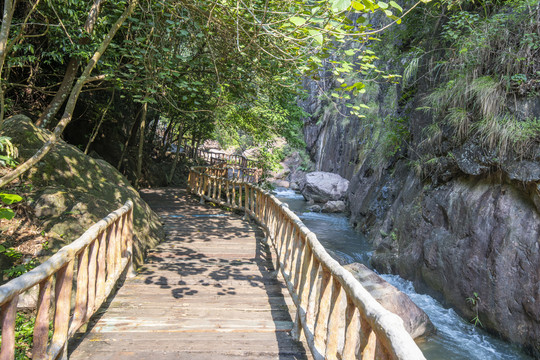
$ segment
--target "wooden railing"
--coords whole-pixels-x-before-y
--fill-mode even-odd
[[[249,159],[242,155],[231,155],[229,154],[212,152],[199,149],[194,154],[194,156],[204,160],[212,166],[223,167],[227,166],[237,171],[238,175],[237,177],[248,176],[250,177],[244,180],[244,181],[257,183],[261,177],[262,171],[258,168],[255,160]],[[183,150],[188,154],[193,153],[193,148],[187,147]],[[238,172],[239,169],[242,172]]]
[[[129,200],[125,205],[90,227],[82,236],[72,243],[64,247],[38,267],[0,287],[0,318],[2,329],[2,342],[0,352],[0,360],[10,360],[14,358],[15,340],[15,324],[19,295],[39,284],[39,294],[36,308],[33,340],[32,359],[55,359],[60,357],[67,358],[67,343],[74,333],[87,322],[110,294],[122,273],[133,274],[132,259],[133,203]],[[52,315],[53,336],[49,339],[50,315]]]
[[[385,309],[369,294],[355,278],[327,253],[316,237],[288,207],[273,196],[255,185],[226,177],[220,177],[203,167],[193,167],[190,172],[188,184],[191,192],[201,198],[230,208],[242,210],[256,221],[265,231],[267,238],[275,253],[276,264],[285,282],[297,309],[293,333],[296,338],[304,335],[314,359],[361,359],[365,360],[382,359],[416,360],[425,359],[422,353],[404,327],[401,318]]]
[[[260,178],[262,174],[262,170],[255,168],[246,168],[235,166],[228,166],[224,166],[204,167],[199,167],[205,174],[210,176],[217,177],[227,178],[232,181],[236,181],[252,183],[258,183]]]

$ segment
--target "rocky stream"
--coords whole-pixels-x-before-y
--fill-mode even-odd
[[[436,334],[417,340],[427,360],[526,360],[531,358],[521,352],[518,348],[491,335],[463,319],[444,302],[439,301],[429,295],[417,292],[411,282],[404,279],[397,275],[383,274],[382,278],[409,296],[411,300],[427,314],[436,329]],[[277,188],[274,193],[281,201],[286,203],[317,236],[319,240],[331,255],[342,264],[359,262],[371,267],[371,260],[374,252],[373,247],[362,234],[354,230],[350,225],[347,216],[343,214],[320,213],[308,211],[309,204],[305,201],[303,196],[291,190],[283,188]]]

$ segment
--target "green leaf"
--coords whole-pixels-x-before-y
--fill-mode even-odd
[[[2,201],[3,202],[8,205],[13,204],[13,203],[22,201],[24,199],[20,196],[15,194],[12,194],[0,193],[0,198]]]
[[[364,5],[360,2],[356,1],[352,1],[352,6],[355,10],[359,11],[363,11],[365,9],[365,5]]]
[[[390,0],[389,5],[393,7],[401,12],[403,12],[403,10],[401,6],[394,1],[391,1]]]
[[[348,9],[349,8],[351,4],[351,0],[331,0],[331,7],[334,12],[340,12]]]
[[[310,36],[312,36],[316,42],[320,45],[324,44],[323,43],[323,35],[320,31],[316,30],[309,30],[308,33],[309,31]]]
[[[298,27],[303,25],[307,22],[306,21],[305,19],[301,17],[298,17],[294,16],[296,17],[292,17],[288,20],[296,26],[298,26]]]
[[[349,49],[345,51],[345,53],[347,56],[351,56],[355,54],[355,50],[351,49]]]
[[[375,11],[375,6],[374,2],[373,2],[369,0],[362,0],[362,2],[366,8],[367,9],[371,11]]]
[[[378,4],[377,5],[382,9],[387,9],[389,6],[386,2],[380,1],[376,3]]]
[[[14,216],[14,214],[13,210],[5,208],[0,208],[0,218],[3,219],[11,220]]]
[[[370,107],[365,104],[359,104],[359,105],[361,108],[370,109]]]

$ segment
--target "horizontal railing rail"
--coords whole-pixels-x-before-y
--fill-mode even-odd
[[[384,359],[415,360],[426,359],[412,338],[405,329],[401,318],[382,307],[353,276],[328,254],[317,238],[288,207],[273,196],[257,186],[238,179],[230,179],[225,169],[220,172],[201,167],[192,167],[190,173],[188,183],[191,193],[201,198],[227,207],[244,211],[264,229],[270,244],[275,252],[276,263],[297,309],[293,333],[297,339],[303,334],[310,349],[314,359],[361,359],[365,360]]]
[[[244,181],[257,183],[261,177],[263,171],[257,167],[257,162],[242,155],[227,154],[207,151],[206,150],[198,149],[194,155],[194,156],[204,160],[210,164],[210,166],[228,166],[238,170],[242,170],[239,176],[247,175],[251,177],[244,180]],[[193,153],[193,148],[187,147],[183,150],[188,154]]]
[[[258,183],[262,173],[261,169],[253,168],[245,168],[237,166],[210,166],[208,167],[200,167],[201,171],[210,176],[227,178],[230,180],[252,183]]]
[[[61,249],[42,264],[30,271],[0,286],[0,318],[2,329],[2,341],[0,351],[0,360],[12,360],[15,354],[15,322],[17,314],[17,305],[20,295],[35,286],[39,286],[33,335],[32,359],[55,359],[60,357],[67,358],[67,342],[82,325],[86,323],[111,293],[121,275],[127,270],[128,276],[133,274],[132,256],[133,242],[133,203],[129,200],[125,205],[90,227],[81,237]],[[52,319],[52,337],[49,337],[50,315]]]

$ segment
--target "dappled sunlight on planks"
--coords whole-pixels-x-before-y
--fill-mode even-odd
[[[291,299],[286,295],[285,286],[276,278],[268,246],[263,241],[263,233],[259,228],[235,215],[208,204],[203,205],[176,189],[143,190],[143,197],[162,217],[167,233],[167,240],[148,252],[147,261],[136,277],[126,282],[72,352],[71,359],[132,359],[218,359],[304,359],[309,358],[303,346],[289,335],[293,325],[294,307]]]

